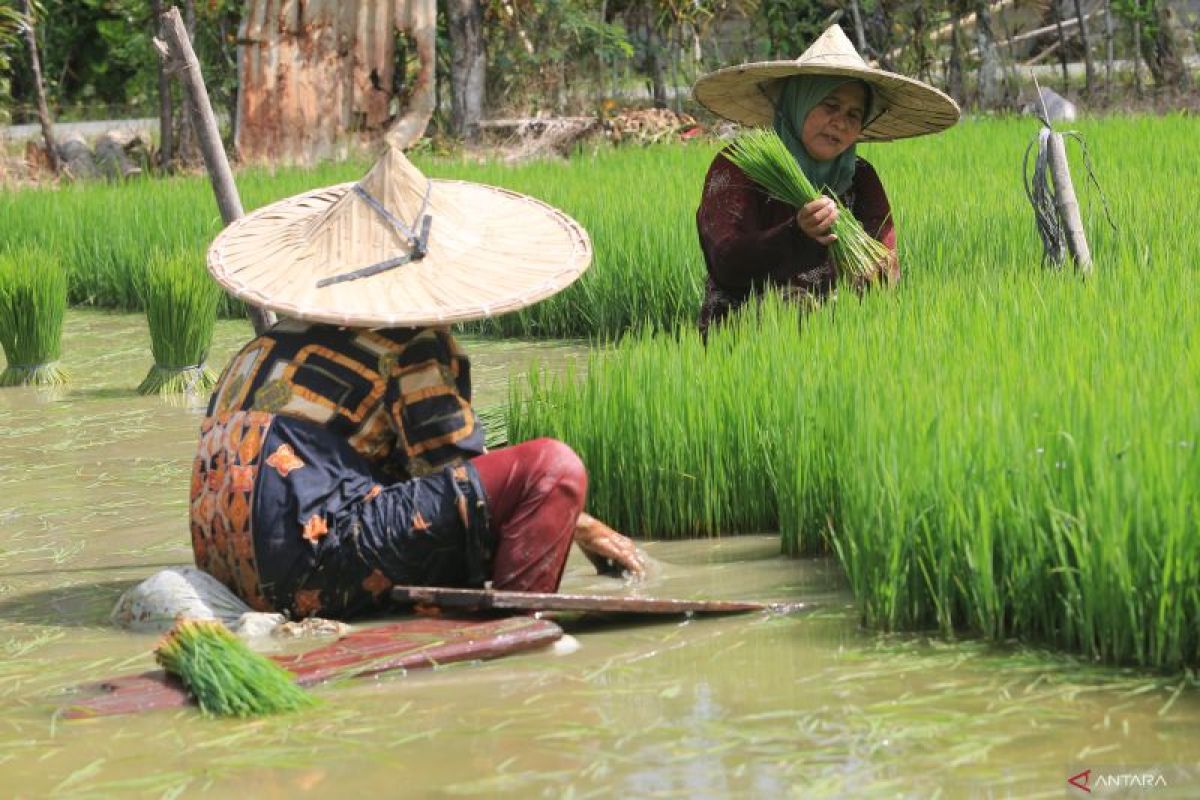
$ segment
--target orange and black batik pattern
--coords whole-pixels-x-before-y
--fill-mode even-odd
[[[391,481],[431,474],[445,466],[484,453],[484,432],[470,404],[471,393],[469,362],[446,328],[405,328],[370,330],[284,320],[245,346],[231,361],[214,393],[207,413],[211,416],[240,411],[261,411],[315,424],[346,442],[380,474]]]
[[[254,493],[264,444],[273,417],[270,413],[239,411],[205,419],[202,424],[199,446],[193,467],[190,507],[191,533],[196,565],[223,583],[256,610],[272,610],[261,590],[253,530]]]

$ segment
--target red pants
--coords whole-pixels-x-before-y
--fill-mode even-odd
[[[553,592],[557,590],[572,541],[574,527],[586,500],[587,476],[580,458],[566,445],[553,439],[541,438],[491,452],[471,460],[486,493],[492,530],[497,536],[492,582],[494,588],[518,591]]]

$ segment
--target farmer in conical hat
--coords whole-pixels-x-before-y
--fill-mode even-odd
[[[583,512],[588,479],[579,458],[563,443],[545,438],[486,453],[483,431],[472,408],[469,363],[446,326],[520,309],[572,283],[591,262],[591,244],[586,232],[565,214],[530,197],[468,182],[429,180],[392,144],[364,179],[283,200],[240,219],[220,234],[209,251],[208,268],[218,282],[241,300],[278,312],[284,319],[244,347],[224,370],[207,409],[193,471],[190,512],[195,562],[257,609],[285,611],[294,616],[348,617],[386,606],[393,583],[543,591],[556,591],[572,540],[597,564],[641,574],[643,558],[631,541]]]
[[[900,276],[894,223],[885,189],[872,166],[854,153],[857,141],[886,141],[938,132],[956,123],[960,112],[953,100],[933,87],[898,74],[868,67],[838,26],[833,25],[795,61],[758,62],[727,68],[699,77],[693,89],[696,100],[721,117],[746,125],[773,127],[810,181],[827,195],[798,208],[771,198],[723,154],[718,154],[708,172],[697,216],[698,231],[709,275],[699,323],[702,332],[770,284],[781,287],[786,294],[819,299],[833,291],[838,276],[827,246],[834,240],[829,231],[839,212],[831,196],[836,196],[890,253],[871,279],[895,283]]]

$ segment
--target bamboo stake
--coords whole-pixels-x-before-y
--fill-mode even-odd
[[[1065,145],[1062,134],[1051,132],[1048,138],[1049,164],[1055,187],[1055,202],[1058,212],[1066,231],[1068,247],[1076,263],[1077,269],[1085,276],[1092,272],[1092,261],[1068,165]]]
[[[221,139],[215,116],[203,80],[199,63],[192,46],[178,8],[172,7],[161,16],[163,34],[166,39],[166,45],[156,41],[160,54],[174,63],[179,71],[188,99],[188,108],[223,221],[227,226],[243,216],[244,212]],[[247,304],[247,312],[257,336],[275,324],[276,318],[272,312]]]

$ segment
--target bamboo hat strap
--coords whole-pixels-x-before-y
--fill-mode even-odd
[[[393,258],[349,272],[322,279],[316,283],[318,288],[367,277],[396,268],[412,261],[419,261],[428,253],[428,241],[433,217],[427,213],[433,183],[428,178],[421,205],[412,228],[392,213],[360,184],[354,186],[352,190],[385,220],[395,230],[404,238],[412,249],[409,254]]]

